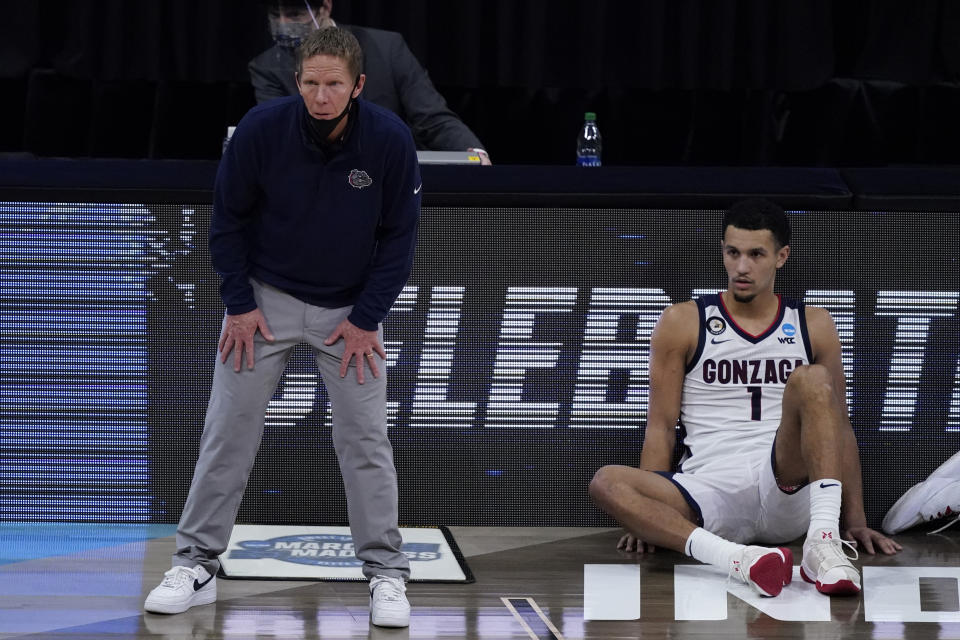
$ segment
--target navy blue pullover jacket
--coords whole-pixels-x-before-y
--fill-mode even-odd
[[[305,107],[299,95],[271,101],[250,110],[239,123],[218,168],[210,233],[210,250],[213,267],[221,278],[221,296],[230,315],[248,312],[257,307],[249,281],[250,276],[310,304],[333,309],[354,304],[348,319],[361,329],[372,330],[383,320],[408,278],[412,265],[420,207],[421,180],[414,142],[407,126],[395,114],[361,99],[351,113],[352,123],[341,150],[330,157],[310,140],[304,124]]]

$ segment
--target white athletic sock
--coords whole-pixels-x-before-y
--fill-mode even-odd
[[[733,555],[738,553],[746,546],[728,541],[702,528],[697,528],[691,533],[686,542],[685,549],[686,554],[704,563],[719,567],[725,570],[729,569]]]
[[[808,530],[808,538],[819,530],[824,529],[833,534],[835,539],[839,539],[839,524],[841,505],[842,486],[839,480],[826,478],[812,482],[810,486],[810,522]]]

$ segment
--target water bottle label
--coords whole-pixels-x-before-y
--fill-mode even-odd
[[[601,167],[601,162],[600,157],[596,156],[588,156],[578,155],[577,160],[577,166],[592,167]]]

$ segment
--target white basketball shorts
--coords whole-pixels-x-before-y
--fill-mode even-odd
[[[664,473],[679,489],[690,506],[700,519],[699,525],[711,532],[728,540],[744,544],[755,543],[772,544],[789,542],[805,534],[810,520],[809,485],[789,490],[779,487],[774,472],[771,446],[770,453],[739,461],[738,467],[700,470],[695,473]]]

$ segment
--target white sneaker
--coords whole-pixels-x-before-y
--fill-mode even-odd
[[[762,596],[773,597],[779,595],[783,587],[789,585],[792,579],[793,563],[793,555],[791,550],[783,547],[771,548],[757,546],[746,546],[740,554],[732,560],[729,575],[734,575]]]
[[[887,513],[882,522],[882,527],[885,532],[892,535],[919,524],[948,516],[960,516],[960,461],[960,453],[956,453],[934,471],[926,480],[916,484],[903,494]]]
[[[147,597],[144,604],[144,609],[149,612],[170,614],[183,612],[193,606],[209,604],[216,600],[216,582],[215,577],[211,575],[201,566],[191,567],[175,566],[165,573],[161,584],[152,590]]]
[[[853,595],[859,593],[861,588],[860,575],[845,552],[844,547],[848,547],[854,551],[854,560],[858,557],[855,545],[851,542],[833,536],[832,532],[821,529],[808,536],[803,545],[803,556],[800,573],[805,581],[815,584],[818,591],[828,595]]]
[[[383,627],[408,627],[410,620],[410,606],[405,594],[405,585],[403,579],[384,576],[376,576],[370,580],[370,616],[372,624]]]

